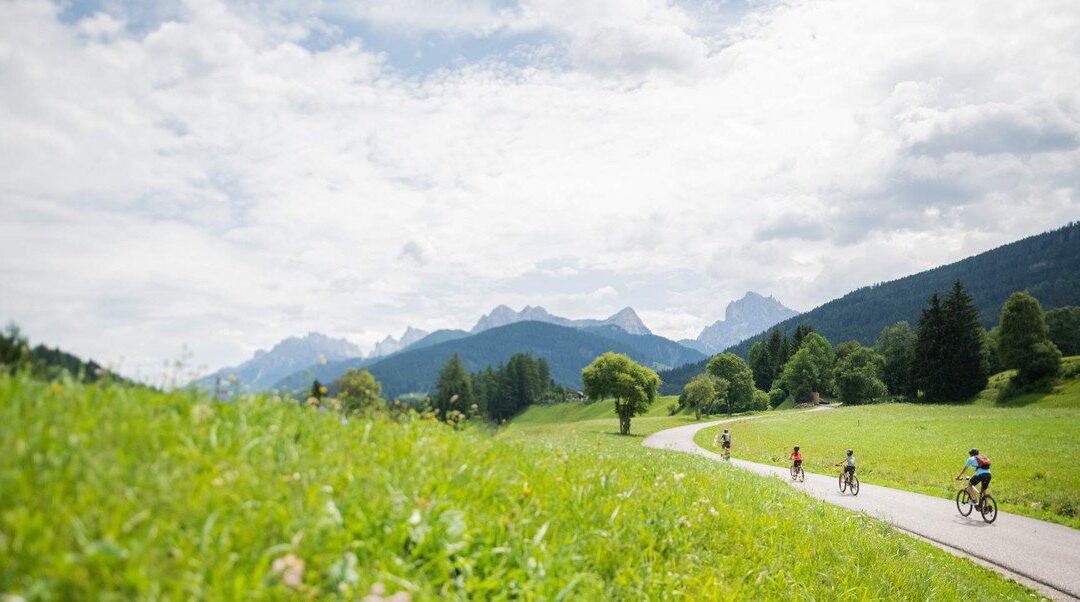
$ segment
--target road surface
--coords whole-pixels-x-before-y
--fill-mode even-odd
[[[792,485],[821,500],[880,519],[950,552],[971,557],[978,563],[1003,573],[1055,600],[1080,600],[1080,530],[1001,511],[994,524],[986,524],[975,511],[968,519],[960,516],[952,500],[862,483],[858,497],[839,493],[836,474],[824,475],[807,473],[805,482]],[[705,428],[740,419],[707,422],[664,430],[647,437],[643,442],[645,446],[695,454],[723,462],[721,455],[703,449],[694,443],[694,434]],[[762,475],[779,477],[791,484],[789,469],[733,459],[732,464]]]

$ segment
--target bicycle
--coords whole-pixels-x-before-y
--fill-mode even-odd
[[[860,484],[858,479],[854,473],[850,473],[846,471],[842,471],[838,478],[840,491],[842,494],[846,490],[850,490],[853,496],[857,496],[859,491]]]
[[[792,481],[805,482],[805,474],[801,464],[799,466],[792,469]]]
[[[965,486],[958,491],[956,498],[956,503],[958,511],[962,516],[966,517],[970,515],[974,509],[978,509],[984,521],[988,523],[992,523],[997,519],[998,509],[996,502],[993,497],[984,490],[979,491],[979,501],[972,500]],[[964,481],[969,481],[970,477],[964,477]]]

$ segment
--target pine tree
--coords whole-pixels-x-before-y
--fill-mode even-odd
[[[922,310],[916,333],[916,351],[914,369],[916,386],[923,392],[927,401],[938,401],[944,399],[946,392],[948,379],[944,345],[945,328],[943,312],[939,295],[934,292],[929,301],[929,307]]]
[[[460,357],[455,352],[441,370],[437,384],[434,405],[440,419],[445,419],[450,411],[457,411],[466,412],[474,402],[471,379],[470,375],[466,371]]]
[[[988,365],[985,348],[985,337],[980,321],[979,311],[972,296],[967,291],[958,279],[942,304],[945,320],[945,345],[948,350],[946,361],[949,377],[945,393],[948,400],[959,401],[976,395],[986,387]]]
[[[812,324],[804,323],[797,326],[793,334],[792,342],[789,348],[789,354],[793,355],[800,349],[805,338],[811,333],[815,332],[815,328]]]
[[[765,390],[770,390],[774,377],[773,369],[774,363],[770,356],[767,341],[762,340],[755,343],[751,348],[749,354],[749,365],[752,372],[755,385],[758,389]]]

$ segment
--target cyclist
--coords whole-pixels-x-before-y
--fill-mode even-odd
[[[728,429],[724,429],[724,430],[721,436],[722,448],[725,454],[730,454],[731,444],[731,434]]]
[[[834,465],[838,467],[844,465],[843,472],[854,475],[856,470],[856,464],[852,449],[847,449],[846,454],[846,459]]]
[[[800,446],[796,445],[793,452],[789,456],[793,463],[791,470],[792,479],[796,478],[797,471],[799,467],[801,467],[803,459],[800,450]]]
[[[970,499],[976,502],[976,509],[981,509],[980,495],[976,493],[975,486],[981,484],[981,492],[985,493],[989,486],[992,477],[990,469],[990,463],[989,459],[979,453],[979,449],[973,448],[969,451],[969,456],[959,474],[957,475],[956,480],[960,480],[969,468],[975,468],[975,475],[968,482],[967,489]]]

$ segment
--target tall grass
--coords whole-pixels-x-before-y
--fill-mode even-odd
[[[32,599],[199,599],[360,597],[378,583],[387,594],[405,592],[414,598],[633,599],[689,598],[732,599],[1019,599],[1031,595],[1024,588],[864,517],[822,505],[778,483],[697,458],[641,448],[637,440],[598,433],[567,433],[545,437],[493,437],[484,428],[459,431],[415,417],[398,422],[379,417],[342,424],[339,417],[260,397],[219,405],[199,395],[33,381],[25,377],[0,378],[0,487],[5,501],[0,516],[0,592]]]

